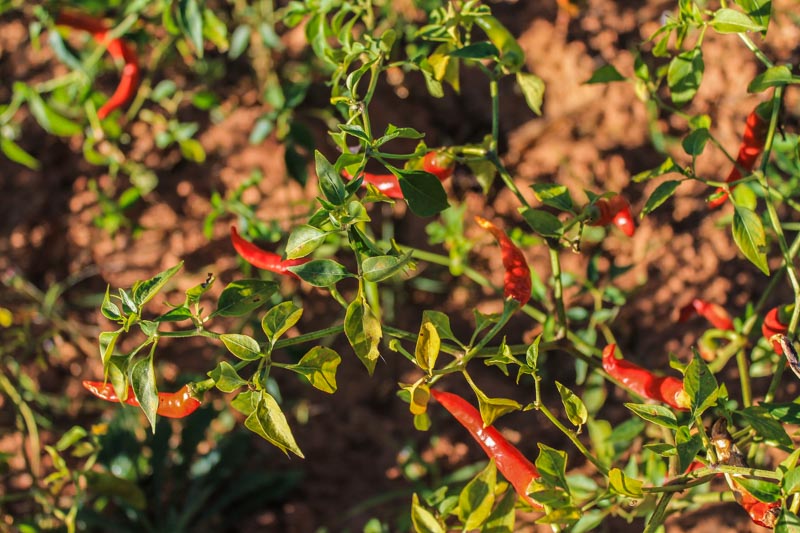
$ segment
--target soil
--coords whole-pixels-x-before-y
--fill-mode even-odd
[[[251,127],[260,114],[252,81],[243,73],[213,87],[221,99],[222,119],[214,122],[181,109],[181,119],[201,121],[199,139],[209,156],[203,164],[187,163],[175,149],[156,149],[150,126],[140,121],[128,125],[132,141],[128,155],[157,173],[158,187],[126,214],[142,228],[110,235],[93,223],[101,208],[89,180],[113,187],[113,181],[83,160],[79,143],[44,135],[28,117],[21,144],[42,162],[40,171],[29,171],[0,157],[0,272],[18,274],[41,291],[73,279],[52,314],[22,313],[31,303],[21,292],[0,284],[0,305],[15,311],[15,325],[28,327],[31,341],[16,358],[42,391],[54,397],[85,398],[79,381],[103,375],[95,344],[98,332],[112,327],[99,313],[97,296],[107,287],[127,287],[183,260],[185,265],[167,298],[171,301],[212,272],[220,279],[210,294],[215,298],[226,283],[244,276],[228,239],[231,217],[217,220],[210,240],[202,234],[213,191],[226,195],[257,169],[266,177],[244,197],[264,221],[277,221],[283,231],[306,212],[317,191],[314,178],[304,187],[287,177],[282,146],[271,137],[256,146],[247,142]],[[554,3],[509,1],[492,3],[495,14],[517,35],[527,57],[527,68],[544,79],[547,89],[542,117],[533,116],[511,84],[501,86],[502,159],[531,203],[535,202],[529,184],[552,181],[568,186],[574,198],[585,200],[584,191],[623,191],[638,213],[660,180],[634,183],[630,177],[660,164],[665,156],[652,148],[647,112],[630,84],[584,85],[595,69],[610,62],[624,75],[632,75],[635,46],[654,32],[663,14],[674,9],[674,2],[590,0],[578,3],[578,14],[571,18]],[[484,458],[463,431],[436,408],[431,414],[439,439],[414,430],[407,406],[396,398],[397,383],[417,379],[409,364],[387,348],[371,379],[340,337],[333,345],[345,356],[337,378],[341,390],[329,397],[289,378],[278,378],[293,430],[307,459],[286,458],[253,436],[251,467],[303,471],[302,481],[281,502],[251,515],[232,518],[232,531],[360,531],[372,515],[391,522],[408,510],[411,494],[430,480],[409,481],[408,455],[412,452],[448,471]],[[564,253],[564,270],[583,274],[592,255],[598,255],[600,272],[607,273],[611,265],[633,267],[614,281],[631,294],[612,331],[627,358],[666,369],[669,352],[685,360],[704,325],[700,319],[676,325],[677,310],[697,296],[722,305],[736,316],[760,296],[767,279],[740,255],[723,220],[731,214],[730,204],[713,213],[704,204],[711,189],[689,181],[665,204],[641,222],[633,239],[614,231],[599,243],[587,243],[581,254]],[[409,74],[393,87],[383,83],[373,106],[377,130],[389,122],[425,131],[429,146],[476,142],[489,128],[488,89],[479,76],[465,74],[462,93],[435,100],[428,96],[421,80]],[[714,133],[729,152],[736,152],[745,117],[759,100],[744,90],[759,67],[739,39],[707,32],[704,48],[706,69],[701,90],[687,111],[710,115]],[[415,275],[439,280],[444,292],[438,295],[404,286],[396,292],[393,324],[416,331],[422,310],[434,307],[449,313],[456,334],[470,335],[473,308],[492,313],[502,306],[500,299],[435,266],[422,264]],[[28,40],[25,19],[0,18],[0,79],[39,81],[63,70],[45,46],[35,51]],[[202,376],[225,353],[219,345],[177,338],[159,346],[159,371],[168,382],[183,374]],[[572,446],[539,415],[531,412],[506,416],[499,425],[532,458],[538,442],[569,451],[569,467],[579,472],[585,465]],[[468,215],[499,216],[507,229],[522,225],[514,196],[496,186],[488,198],[475,192],[475,179],[463,170],[448,185],[450,194],[468,203]],[[669,518],[666,531],[760,531],[735,504],[716,504]],[[765,49],[774,60],[797,63],[800,29],[790,16],[795,0],[778,0]],[[326,293],[288,279],[282,281],[282,294],[301,300],[306,311],[291,335],[328,324],[335,309]],[[376,220],[390,219],[399,242],[426,248],[425,223],[401,206],[372,212]],[[475,377],[489,394],[529,402],[533,391],[520,389],[494,369],[476,370]],[[484,238],[471,254],[472,267],[500,278],[501,266],[494,245]],[[76,405],[41,436],[51,445],[64,429],[77,422],[89,425],[98,420]],[[711,145],[699,160],[698,173],[721,180],[729,167],[721,151]],[[328,96],[320,85],[300,113],[314,131],[317,146],[331,157],[336,154],[308,110]],[[22,444],[10,411],[0,415],[0,452],[18,453]],[[506,330],[509,343],[529,341],[541,326],[519,315]],[[543,279],[550,275],[546,248],[540,245],[526,250],[530,264]],[[661,118],[652,126],[669,136],[686,132],[686,123]],[[3,476],[7,492],[25,489],[34,480],[13,472]],[[641,522],[610,521],[603,531],[640,531]],[[550,364],[548,378],[574,382],[574,371]],[[800,107],[791,94],[787,98],[787,124],[797,125]],[[621,416],[622,393],[600,415],[613,421]],[[722,375],[734,397],[738,382],[734,369]],[[566,303],[586,304],[585,296],[570,287]],[[668,150],[680,164],[689,161],[675,141]],[[230,397],[211,392],[207,397],[222,410]],[[534,531],[533,516],[520,516],[521,530]],[[0,102],[10,99],[10,83],[0,85]],[[794,382],[783,389],[787,399],[798,395]],[[763,394],[769,379],[757,380],[755,395]],[[788,286],[782,287],[772,305],[786,298]],[[161,299],[150,306],[155,313],[166,309]],[[399,98],[398,85],[407,88],[410,96]],[[20,503],[10,514],[29,511]],[[306,423],[299,422],[301,409],[308,414]],[[286,36],[290,48],[297,32]]]

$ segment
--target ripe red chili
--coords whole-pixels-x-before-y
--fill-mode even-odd
[[[363,178],[362,187],[366,187],[366,184],[371,184],[384,194],[390,198],[397,199],[403,199],[404,197],[398,180],[396,176],[392,174],[376,174],[365,172],[358,175]],[[351,180],[355,178],[346,170],[342,170],[342,174],[346,179]]]
[[[505,271],[504,278],[504,296],[515,299],[523,306],[528,302],[531,296],[532,286],[530,269],[523,253],[509,238],[506,234],[491,222],[477,215],[475,219],[478,225],[490,232],[500,244],[502,259]]]
[[[686,410],[689,406],[689,399],[684,389],[682,380],[670,376],[660,377],[641,367],[625,360],[615,358],[616,344],[608,344],[602,352],[602,367],[611,377],[617,380],[630,390],[643,397],[665,403],[679,410]]]
[[[778,334],[786,334],[788,330],[788,317],[784,307],[780,306],[772,309],[765,316],[762,326],[762,335],[771,343],[774,350],[778,355],[783,353],[780,343],[776,340],[771,340],[772,336]],[[781,320],[782,316],[787,320],[785,322]]]
[[[455,161],[453,157],[446,152],[440,151],[431,151],[424,156],[422,162],[422,169],[427,172],[432,174],[437,177],[441,182],[451,177],[455,166]]]
[[[766,102],[756,107],[747,117],[745,128],[735,164],[724,181],[728,183],[736,182],[742,178],[740,169],[749,172],[753,170],[756,161],[763,150],[768,130],[769,121],[765,117],[769,114],[770,104]],[[718,187],[715,192],[721,194],[709,202],[709,208],[717,208],[727,201],[728,194],[723,187]]]
[[[108,28],[103,21],[81,13],[63,12],[58,15],[56,24],[70,27],[91,33],[95,40],[106,47],[110,55],[115,59],[123,60],[125,62],[119,83],[114,92],[104,105],[98,111],[98,117],[103,120],[113,111],[122,106],[131,98],[139,83],[140,71],[137,57],[133,48],[126,42],[118,38],[114,39],[108,39]]]
[[[691,303],[680,310],[679,322],[684,322],[695,312],[704,318],[716,328],[723,330],[734,330],[733,323],[729,315],[725,309],[719,305],[700,299],[695,298]]]
[[[527,488],[533,480],[540,477],[537,469],[520,451],[506,440],[498,430],[491,426],[484,426],[481,416],[477,409],[461,397],[455,394],[432,389],[431,394],[461,425],[465,427],[490,458],[494,458],[498,470],[511,484],[519,495],[529,504],[537,510],[543,507],[527,495]]]
[[[231,239],[234,247],[238,254],[247,262],[256,267],[276,273],[287,275],[300,279],[297,275],[290,271],[289,267],[306,263],[311,260],[308,258],[302,258],[287,260],[283,260],[280,255],[262,249],[241,237],[235,225],[231,227]]]
[[[629,237],[633,236],[635,229],[635,224],[630,205],[626,199],[620,195],[615,195],[610,198],[601,198],[595,201],[591,207],[594,208],[587,224],[591,226],[604,226],[612,224],[618,227],[623,233]]]
[[[191,414],[200,407],[201,403],[198,399],[194,397],[192,389],[187,385],[185,385],[177,391],[173,393],[158,392],[158,398],[159,404],[157,410],[158,415],[170,418],[182,418]],[[120,401],[115,392],[112,384],[108,382],[105,383],[97,381],[83,381],[83,386],[90,392],[97,397],[109,401],[116,402]],[[134,394],[133,387],[129,385],[127,397],[124,403],[134,406],[140,405]]]

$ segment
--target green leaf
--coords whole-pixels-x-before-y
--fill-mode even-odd
[[[555,208],[561,211],[571,211],[573,207],[573,203],[569,191],[566,186],[550,183],[536,183],[531,186],[538,200],[547,205]]]
[[[781,486],[785,494],[788,495],[794,494],[800,492],[800,468],[790,468],[790,470],[785,473],[781,481]]]
[[[702,440],[698,434],[691,435],[687,426],[681,426],[676,433],[675,440],[677,453],[679,461],[678,471],[683,472],[687,469],[691,462],[695,460],[697,453],[703,448],[703,444]]]
[[[698,47],[680,54],[676,56],[670,61],[667,74],[667,79],[671,94],[671,98],[674,103],[679,106],[687,103],[692,100],[700,85],[704,71],[704,64],[701,49]]]
[[[155,318],[154,321],[158,323],[163,322],[176,322],[191,319],[193,315],[187,307],[183,306],[178,307],[174,308],[163,314]]]
[[[460,345],[462,345],[455,336],[451,329],[449,316],[441,312],[432,310],[425,310],[423,313],[423,321],[432,323],[435,326],[440,338],[444,338],[455,342]]]
[[[305,458],[296,443],[284,414],[274,397],[265,391],[261,391],[259,400],[256,409],[245,419],[245,426],[278,448],[286,454],[290,451],[299,457]]]
[[[257,341],[251,337],[243,334],[221,334],[220,339],[229,351],[233,355],[242,360],[249,361],[261,358],[260,347]]]
[[[499,418],[504,415],[521,409],[522,405],[514,400],[505,398],[489,398],[479,389],[473,383],[469,383],[477,397],[479,405],[479,409],[484,426],[490,426]]]
[[[417,216],[425,217],[435,215],[449,207],[446,193],[440,181],[433,175],[424,171],[392,169],[398,179],[401,190],[410,210]]]
[[[522,92],[529,107],[536,115],[541,116],[541,109],[545,87],[544,81],[539,77],[532,73],[516,72],[516,81]]]
[[[766,28],[756,22],[747,15],[735,10],[727,8],[723,8],[716,11],[713,18],[710,23],[711,27],[720,33],[739,33],[751,31],[764,31]]]
[[[270,342],[274,344],[276,340],[297,323],[303,314],[303,309],[296,306],[290,300],[279,304],[270,309],[264,316],[261,322],[262,328]]]
[[[559,237],[562,231],[562,224],[556,216],[546,211],[540,209],[526,208],[519,208],[521,214],[531,228],[538,234],[547,237]]]
[[[111,320],[116,321],[121,319],[121,313],[117,305],[113,303],[110,299],[110,288],[107,284],[107,288],[101,305],[101,312],[107,319]]]
[[[259,400],[259,392],[251,390],[247,390],[240,393],[231,401],[231,407],[232,407],[243,415],[248,416],[255,411]]]
[[[333,394],[337,390],[336,375],[337,369],[341,361],[341,357],[337,352],[330,348],[321,346],[315,346],[304,355],[299,362],[293,365],[289,365],[287,368],[306,377],[312,386],[324,392]]]
[[[186,139],[178,141],[178,143],[181,154],[187,160],[198,163],[203,163],[206,158],[206,153],[201,143],[195,139]]]
[[[10,160],[26,167],[32,170],[37,170],[40,168],[40,164],[38,160],[27,152],[15,142],[13,140],[6,138],[2,138],[0,141],[0,149],[6,156]]]
[[[216,280],[215,276],[209,273],[209,274],[204,282],[194,286],[186,291],[186,305],[192,305],[198,303],[200,299],[213,285]]]
[[[304,281],[314,286],[321,287],[329,287],[342,280],[348,277],[354,277],[350,273],[344,266],[337,262],[329,259],[317,259],[306,263],[292,266],[287,269],[294,273]]]
[[[183,261],[173,267],[161,272],[152,278],[142,282],[135,284],[132,290],[134,303],[141,307],[156,295],[163,287],[183,266]]]
[[[595,530],[602,523],[605,518],[606,514],[602,511],[598,509],[593,509],[583,513],[581,517],[575,525],[570,530],[571,533],[587,533]]]
[[[486,520],[481,529],[481,533],[514,533],[515,529],[515,519],[516,515],[514,510],[516,499],[516,493],[512,490],[508,490],[503,498],[500,502],[494,509]]]
[[[479,527],[487,520],[491,513],[495,498],[496,470],[494,459],[491,459],[487,467],[471,480],[460,493],[459,500],[458,515],[464,525],[464,530],[473,530]]]
[[[159,402],[157,392],[155,375],[152,357],[145,357],[136,362],[131,368],[131,384],[136,398],[147,418],[154,433],[156,425],[156,415]]]
[[[400,271],[411,261],[413,250],[409,250],[401,256],[387,255],[366,258],[362,263],[362,274],[365,280],[372,282],[377,282],[385,280]]]
[[[658,177],[670,173],[675,173],[684,174],[683,169],[677,165],[675,163],[671,158],[667,158],[662,164],[655,168],[641,172],[632,177],[632,181],[639,182]]]
[[[226,52],[229,46],[227,34],[227,28],[224,22],[217,17],[213,10],[207,8],[203,10],[203,36],[215,45],[220,52]]]
[[[305,257],[318,248],[324,241],[328,233],[315,227],[308,225],[300,225],[293,230],[288,238],[285,253],[287,259],[293,259]]]
[[[661,183],[653,192],[648,199],[640,214],[641,218],[655,210],[673,195],[677,188],[682,182],[677,180],[669,180]]]
[[[341,177],[330,163],[321,152],[315,150],[315,156],[316,170],[319,181],[319,187],[324,197],[330,202],[335,205],[344,205],[346,197],[345,187]]]
[[[784,508],[775,526],[774,533],[800,533],[800,517],[796,514],[787,509]]]
[[[452,51],[448,53],[451,57],[455,57],[467,59],[486,59],[499,57],[499,51],[493,44],[487,41],[480,41]]]
[[[682,140],[682,146],[685,152],[692,157],[696,157],[702,153],[710,137],[709,132],[707,128],[699,128],[694,130]]]
[[[221,293],[217,305],[217,310],[211,315],[212,317],[217,315],[225,317],[241,316],[267,303],[269,298],[277,289],[277,283],[269,281],[265,281],[253,279],[246,279],[230,283]]]
[[[26,96],[30,109],[31,113],[42,128],[49,133],[59,136],[68,137],[82,133],[82,128],[79,124],[72,121],[59,114],[53,109],[32,89],[26,90]]]
[[[429,511],[420,505],[418,494],[414,493],[412,497],[411,519],[414,533],[445,533],[446,530],[443,524]]]
[[[345,333],[356,355],[366,367],[371,376],[374,371],[375,366],[380,355],[378,345],[382,336],[381,323],[373,313],[360,291],[359,295],[349,305],[346,312],[344,326]]]
[[[111,332],[101,332],[99,335],[99,344],[101,359],[103,363],[104,369],[107,369],[109,361],[113,353],[117,341],[123,329],[121,329]]]
[[[233,32],[231,38],[230,46],[228,50],[228,59],[235,60],[242,55],[249,45],[251,34],[251,30],[249,26],[243,24],[237,27]]]
[[[83,473],[86,479],[86,492],[94,497],[103,497],[107,498],[111,497],[120,500],[133,509],[141,512],[145,510],[147,506],[148,499],[141,487],[134,481],[118,477],[109,473],[90,470]]]
[[[675,415],[671,410],[661,405],[649,404],[640,404],[626,403],[623,405],[645,420],[651,422],[657,425],[671,429],[677,429],[678,425]]]
[[[782,446],[788,448],[793,448],[792,440],[787,434],[782,424],[771,416],[765,408],[760,406],[750,406],[738,412],[755,431],[760,436],[769,444],[773,446]]]
[[[769,268],[767,263],[766,250],[766,239],[762,221],[754,211],[742,206],[736,205],[732,225],[733,239],[746,258],[761,270],[765,275],[769,275]]]
[[[755,479],[740,477],[735,478],[737,484],[741,485],[757,499],[763,502],[770,503],[779,501],[781,496],[780,491],[780,486],[774,482],[764,481]]]
[[[563,404],[565,408],[566,415],[572,424],[579,427],[586,423],[588,416],[588,412],[582,400],[568,388],[557,381],[556,380],[556,385]]]
[[[193,45],[198,58],[202,58],[204,53],[203,44],[203,18],[197,0],[185,0],[179,3],[179,20],[184,33]]]
[[[778,65],[770,68],[755,77],[748,86],[747,91],[751,93],[758,93],[772,87],[781,86],[792,83],[796,83],[799,81],[794,79],[789,68],[784,65]]]
[[[759,406],[767,409],[771,416],[786,424],[800,424],[800,404],[794,403],[793,402],[787,403],[761,402]]]
[[[242,387],[247,385],[247,381],[241,378],[235,368],[226,361],[221,361],[214,369],[206,374],[215,381],[215,385],[221,392],[230,393]]]
[[[718,388],[716,380],[705,362],[699,357],[695,356],[688,365],[684,377],[684,389],[691,399],[691,408],[693,416],[699,416],[707,409],[716,404],[718,395]]]
[[[434,324],[427,321],[423,318],[416,344],[415,351],[415,359],[420,368],[425,371],[430,375],[434,367],[440,351],[441,341],[437,330]]]
[[[757,23],[763,27],[762,35],[766,35],[771,16],[772,4],[772,0],[737,0],[737,4]]]
[[[612,64],[606,64],[597,69],[588,80],[583,83],[588,84],[606,83],[620,81],[625,81],[626,79]]]
[[[621,495],[639,499],[643,497],[643,493],[642,488],[643,482],[639,480],[628,477],[619,468],[613,468],[609,473],[609,489],[613,492]]]
[[[558,487],[568,492],[570,490],[566,480],[566,472],[567,456],[566,452],[552,448],[539,442],[539,454],[535,462],[535,465],[541,476],[550,486]]]

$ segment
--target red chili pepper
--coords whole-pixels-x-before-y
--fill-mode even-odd
[[[91,33],[94,39],[100,44],[105,46],[111,56],[115,59],[119,59],[125,62],[119,83],[114,92],[108,100],[98,111],[98,117],[103,120],[113,111],[122,106],[130,99],[139,83],[140,71],[135,50],[126,42],[120,39],[108,39],[108,28],[103,21],[81,13],[63,12],[58,15],[56,24],[70,27]]]
[[[635,229],[635,224],[630,205],[626,199],[620,195],[615,195],[610,198],[601,198],[595,201],[592,206],[597,211],[593,213],[587,224],[591,226],[604,226],[613,224],[619,228],[623,233],[629,237],[633,236]]]
[[[455,160],[449,153],[442,151],[430,151],[422,158],[422,169],[425,171],[434,175],[441,181],[443,181],[451,177],[455,166]]]
[[[523,253],[510,239],[506,234],[491,222],[477,215],[475,219],[478,225],[487,230],[493,235],[500,245],[503,264],[505,269],[504,280],[504,296],[515,299],[523,306],[528,302],[531,296],[532,286],[530,269]]]
[[[769,113],[771,103],[765,102],[756,107],[747,117],[745,129],[734,166],[725,180],[728,184],[735,182],[742,178],[740,169],[750,172],[753,170],[756,161],[763,150],[768,130],[769,121],[765,118]],[[716,208],[722,205],[728,199],[728,194],[723,187],[718,187],[715,192],[721,194],[709,202],[709,208]]]
[[[395,199],[403,199],[404,197],[398,180],[396,176],[392,174],[376,174],[365,172],[358,175],[363,178],[362,187],[366,187],[366,184],[371,184],[388,197]],[[342,170],[342,174],[346,179],[351,180],[355,178],[346,170]]]
[[[158,393],[158,398],[159,404],[157,410],[158,415],[170,418],[182,418],[191,414],[200,407],[201,403],[198,399],[194,397],[192,389],[187,385],[185,385],[177,391],[173,393],[166,393],[162,392]],[[105,383],[97,381],[83,381],[83,386],[90,392],[97,397],[109,401],[116,402],[120,401],[115,392],[113,386],[109,381]],[[129,405],[136,406],[140,405],[135,396],[132,386],[129,385],[127,399],[123,402]]]
[[[602,352],[602,367],[611,377],[617,380],[630,390],[643,397],[665,403],[679,410],[687,410],[689,406],[689,399],[684,389],[682,380],[669,376],[661,377],[633,363],[620,359],[616,359],[614,355],[616,348],[616,344],[608,344]]]
[[[245,261],[258,268],[280,274],[289,275],[298,279],[300,278],[288,269],[289,267],[306,263],[311,260],[308,258],[302,258],[287,260],[283,260],[280,255],[262,249],[241,237],[235,225],[231,227],[231,239],[234,247],[237,252]]]
[[[719,305],[700,299],[695,298],[691,303],[680,310],[678,322],[685,322],[694,312],[703,317],[716,328],[723,330],[734,330],[733,323],[729,315],[725,309]]]
[[[737,484],[741,491],[740,493],[734,492],[737,501],[748,514],[753,522],[765,528],[773,529],[780,515],[781,506],[780,502],[775,502],[769,503],[760,501]]]
[[[537,510],[543,507],[527,495],[527,488],[533,480],[540,477],[537,469],[520,451],[506,440],[498,430],[491,426],[484,426],[482,419],[478,410],[465,400],[456,394],[431,389],[431,394],[461,425],[465,427],[490,458],[494,458],[496,466],[501,473],[511,484],[519,495],[529,504]]]
[[[771,340],[772,336],[778,334],[786,334],[788,331],[788,323],[781,321],[781,315],[785,315],[785,310],[783,306],[772,308],[765,316],[762,326],[762,335],[771,343],[774,350],[778,355],[783,353],[780,343],[776,340]]]

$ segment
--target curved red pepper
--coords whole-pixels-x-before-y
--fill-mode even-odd
[[[687,410],[689,406],[689,399],[684,389],[682,380],[670,376],[660,377],[637,365],[622,359],[615,359],[616,344],[609,344],[604,349],[602,355],[602,367],[609,375],[617,380],[630,390],[643,397],[665,403],[679,410]]]
[[[422,158],[422,169],[425,171],[434,175],[442,182],[452,176],[453,171],[455,167],[455,161],[453,157],[446,152],[440,151],[430,151]]]
[[[477,215],[475,219],[479,226],[489,231],[500,244],[502,259],[505,271],[504,278],[504,295],[518,301],[521,305],[525,305],[531,297],[532,285],[530,269],[523,253],[511,240],[506,234],[491,222]]]
[[[108,39],[108,28],[103,21],[81,13],[61,12],[56,20],[56,24],[70,27],[91,33],[94,39],[99,43],[105,46],[111,56],[115,59],[119,59],[125,62],[119,83],[114,92],[104,105],[98,111],[98,117],[103,120],[113,111],[122,106],[132,97],[139,83],[140,73],[137,57],[133,48],[126,42],[120,39]]]
[[[177,391],[173,393],[158,392],[158,398],[159,404],[157,410],[158,415],[170,418],[182,418],[191,414],[200,407],[201,403],[198,399],[194,397],[193,392],[188,385],[185,385]],[[97,397],[109,401],[116,402],[120,402],[114,390],[113,385],[109,382],[104,383],[97,381],[83,381],[82,384],[87,390]],[[132,386],[129,385],[127,397],[124,403],[134,406],[140,405],[135,396]]]
[[[737,501],[740,505],[748,514],[753,522],[760,526],[771,529],[775,526],[780,515],[781,506],[780,502],[775,502],[769,503],[760,501],[738,484],[737,485],[741,492],[734,491],[734,495]]]
[[[300,279],[297,275],[290,271],[289,267],[306,263],[311,260],[308,258],[302,258],[287,260],[283,260],[280,255],[262,249],[241,237],[236,226],[231,226],[231,240],[235,250],[246,261],[255,267],[277,273],[291,276]]]
[[[680,310],[678,322],[685,322],[695,312],[704,318],[716,328],[731,331],[734,329],[733,322],[727,312],[722,306],[700,299],[695,298],[691,303]]]
[[[751,173],[757,159],[763,150],[768,130],[769,121],[765,117],[769,111],[769,103],[758,105],[747,117],[745,129],[734,166],[725,180],[728,184],[742,179],[740,168]],[[723,194],[708,202],[709,208],[716,208],[722,205],[728,199],[728,194],[723,187],[718,187],[715,192]]]
[[[371,184],[388,197],[395,199],[403,199],[404,197],[398,180],[396,176],[392,174],[375,174],[366,172],[362,172],[359,177],[363,178],[362,187],[366,187],[366,184]],[[346,170],[342,170],[342,174],[346,179],[351,180],[355,178]]]
[[[482,419],[477,409],[461,397],[455,394],[431,389],[431,394],[461,425],[465,427],[490,458],[494,458],[497,469],[511,484],[519,495],[530,505],[537,510],[543,507],[527,495],[527,488],[533,480],[540,477],[537,469],[520,451],[506,440],[498,430],[491,426],[484,427]]]
[[[587,224],[591,226],[605,226],[611,224],[616,225],[627,237],[632,237],[635,231],[635,224],[630,205],[625,198],[618,194],[608,198],[601,198],[596,200],[592,206],[595,210]]]
[[[772,336],[778,334],[786,334],[788,331],[788,323],[781,322],[782,307],[780,306],[772,309],[766,314],[762,326],[762,334],[764,338],[771,342],[774,351],[778,354],[784,354],[780,343],[776,340],[771,340]]]

